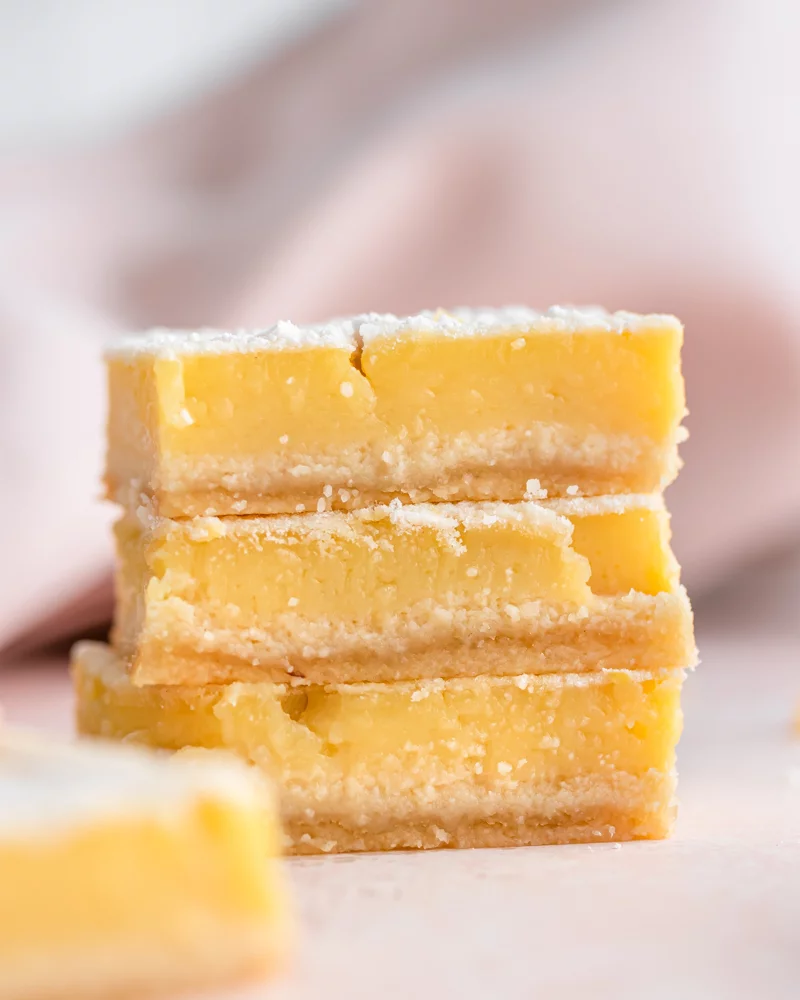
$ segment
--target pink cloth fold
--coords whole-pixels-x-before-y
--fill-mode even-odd
[[[99,343],[119,329],[159,324],[264,326],[282,317],[302,321],[367,309],[406,312],[437,305],[577,302],[678,314],[686,324],[685,365],[691,411],[685,470],[667,496],[674,512],[675,543],[690,588],[701,594],[764,551],[800,540],[800,232],[795,223],[800,207],[800,123],[787,98],[800,87],[800,69],[791,46],[800,13],[789,0],[758,5],[684,1],[575,7],[569,20],[551,18],[546,6],[502,0],[493,5],[441,3],[423,43],[418,22],[428,5],[391,1],[366,5],[199,104],[114,143],[81,151],[0,161],[0,378],[0,453],[4,550],[0,579],[0,644],[55,634],[108,613],[109,512],[97,500],[104,402]]]

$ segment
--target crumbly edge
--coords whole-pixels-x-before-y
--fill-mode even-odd
[[[370,637],[360,629],[338,636],[338,649],[334,630],[319,622],[307,623],[290,647],[277,647],[274,628],[246,636],[235,630],[222,631],[179,623],[165,632],[123,637],[122,655],[132,660],[132,675],[136,684],[194,684],[262,681],[331,684],[522,674],[571,674],[605,669],[688,667],[696,662],[692,613],[683,587],[674,594],[649,595],[636,593],[594,599],[593,608],[557,608],[539,601],[536,615],[517,609],[500,613],[439,613],[436,621],[409,631],[407,627],[395,635],[385,632]]]

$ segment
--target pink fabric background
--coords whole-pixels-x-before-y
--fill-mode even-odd
[[[252,68],[217,93],[132,134],[84,150],[0,159],[0,451],[3,557],[0,561],[0,643],[38,642],[83,628],[109,614],[110,511],[97,501],[104,402],[100,350],[104,339],[123,329],[167,325],[266,325],[282,317],[304,321],[367,308],[403,312],[440,305],[574,302],[679,314],[687,326],[685,363],[691,413],[685,471],[669,495],[686,582],[696,595],[708,591],[762,552],[794,545],[800,537],[800,204],[800,123],[791,96],[800,92],[800,66],[794,53],[800,10],[791,0],[755,4],[722,0],[573,5],[569,19],[541,3],[386,0],[360,6],[277,58]]]

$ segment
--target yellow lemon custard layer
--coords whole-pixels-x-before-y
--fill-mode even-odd
[[[579,669],[688,666],[694,662],[692,616],[669,545],[669,523],[660,496],[595,498],[543,502],[386,505],[364,510],[307,515],[179,520],[124,518],[116,527],[118,554],[116,645],[130,661],[133,682],[189,684],[304,678],[320,684],[493,674],[538,673]]]
[[[263,779],[231,757],[212,755],[205,762],[164,758],[137,747],[127,748],[90,741],[73,745],[47,745],[26,734],[3,732],[0,736],[0,999],[5,1000],[43,1000],[47,998],[128,996],[224,984],[261,973],[280,961],[287,942],[284,893],[277,855],[281,846],[276,811]]]
[[[556,496],[658,491],[674,478],[685,403],[680,361],[683,329],[675,317],[559,308],[544,313],[515,309],[426,313],[407,318],[371,314],[308,328],[285,322],[265,331],[246,333],[156,331],[120,342],[108,354],[110,405],[106,483],[109,495],[131,508],[148,501],[163,516],[284,513],[362,507],[380,501],[522,499],[534,489]]]
[[[329,686],[238,683],[203,687],[134,687],[122,662],[108,646],[84,642],[73,653],[80,731],[174,749],[190,746],[231,749],[263,769],[277,783],[290,850],[302,853],[408,848],[501,846],[657,838],[669,835],[673,820],[675,747],[681,731],[681,671],[605,671],[562,675],[501,677]]]

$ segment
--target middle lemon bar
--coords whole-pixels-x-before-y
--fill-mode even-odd
[[[314,683],[342,683],[568,671],[636,667],[644,669],[692,665],[695,657],[691,612],[669,544],[669,520],[659,496],[622,496],[520,503],[394,504],[349,512],[260,517],[178,520],[123,517],[116,529],[119,558],[115,643],[128,660],[134,684],[199,684],[242,681],[305,679]]]

